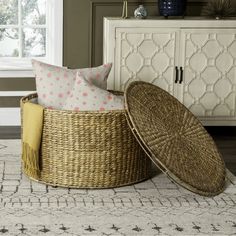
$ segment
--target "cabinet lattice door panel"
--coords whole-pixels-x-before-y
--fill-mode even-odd
[[[140,28],[136,29],[124,28],[119,28],[116,32],[116,53],[114,67],[115,65],[115,89],[119,90],[123,90],[128,80],[141,80],[155,84],[172,94],[174,94],[174,83],[175,67],[177,63],[176,58],[176,45],[179,34],[178,31],[172,29]]]
[[[212,125],[223,126],[236,125],[236,19],[215,20],[199,18],[171,19],[166,20],[162,18],[140,20],[134,19],[104,18],[104,63],[111,62],[114,64],[108,79],[108,89],[123,90],[128,81],[137,80],[141,80],[152,83],[162,88],[174,96],[197,116],[204,125]]]
[[[181,59],[184,72],[184,81],[181,87],[182,90],[180,100],[184,104],[196,115],[208,117],[220,116],[235,117],[236,85],[236,30],[212,29],[187,29],[185,30],[181,30],[181,41],[182,45],[181,52]]]

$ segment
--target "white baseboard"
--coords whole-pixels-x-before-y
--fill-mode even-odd
[[[0,106],[0,126],[20,126],[20,108],[1,108]],[[35,93],[35,91],[0,91],[0,98],[3,97],[21,97],[25,96],[29,94]]]
[[[11,97],[16,97],[27,96],[29,94],[36,93],[36,91],[1,91],[0,93],[0,97],[8,97],[6,96]]]
[[[20,108],[0,108],[0,126],[20,126]]]

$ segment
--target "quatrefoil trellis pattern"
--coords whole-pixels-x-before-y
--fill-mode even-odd
[[[152,28],[148,29],[142,28],[130,28],[126,29],[121,29],[116,32],[116,58],[115,63],[116,67],[115,76],[116,89],[123,90],[128,80],[143,80],[157,85],[176,97],[192,111],[195,115],[205,117],[235,117],[236,97],[236,33],[235,29],[230,30],[220,29],[165,29]],[[174,84],[175,74],[174,70],[175,66],[182,66],[184,70],[184,79],[183,84]]]
[[[173,94],[174,87],[173,80],[173,73],[175,65],[175,54],[176,32],[153,32],[150,30],[146,33],[142,33],[142,31],[136,32],[120,32],[118,36],[119,39],[117,47],[119,56],[118,57],[118,62],[120,66],[117,67],[118,71],[118,80],[120,80],[120,87],[119,89],[123,90],[126,83],[129,79],[134,80],[141,80],[156,84],[167,91]]]
[[[185,43],[185,55],[183,55],[185,76],[183,92],[183,98],[182,102],[192,111],[199,116],[225,116],[232,117],[236,115],[235,112],[236,72],[236,34],[235,30],[230,32],[226,30],[217,30],[217,32],[209,30],[207,31],[202,30],[191,32],[190,30],[182,33]]]

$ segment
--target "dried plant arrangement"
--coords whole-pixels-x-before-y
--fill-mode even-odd
[[[128,0],[123,0],[123,5],[122,14],[122,18],[126,19],[127,17],[128,19]]]
[[[223,17],[232,16],[235,12],[235,10],[231,3],[231,0],[209,0],[208,4],[204,7],[202,11],[202,15],[205,16],[213,17],[217,19],[219,19]]]

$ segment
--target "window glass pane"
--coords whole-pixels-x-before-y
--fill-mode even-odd
[[[0,29],[0,57],[18,57],[19,55],[19,44],[18,33],[18,29]]]
[[[17,24],[18,24],[18,0],[0,0],[0,25]]]
[[[46,24],[46,0],[22,0],[22,12],[23,24],[28,25],[41,25]]]
[[[38,29],[29,28],[25,28],[22,35],[23,39],[22,52],[24,57],[45,57],[46,53],[46,30],[45,28],[41,29],[37,28]]]

